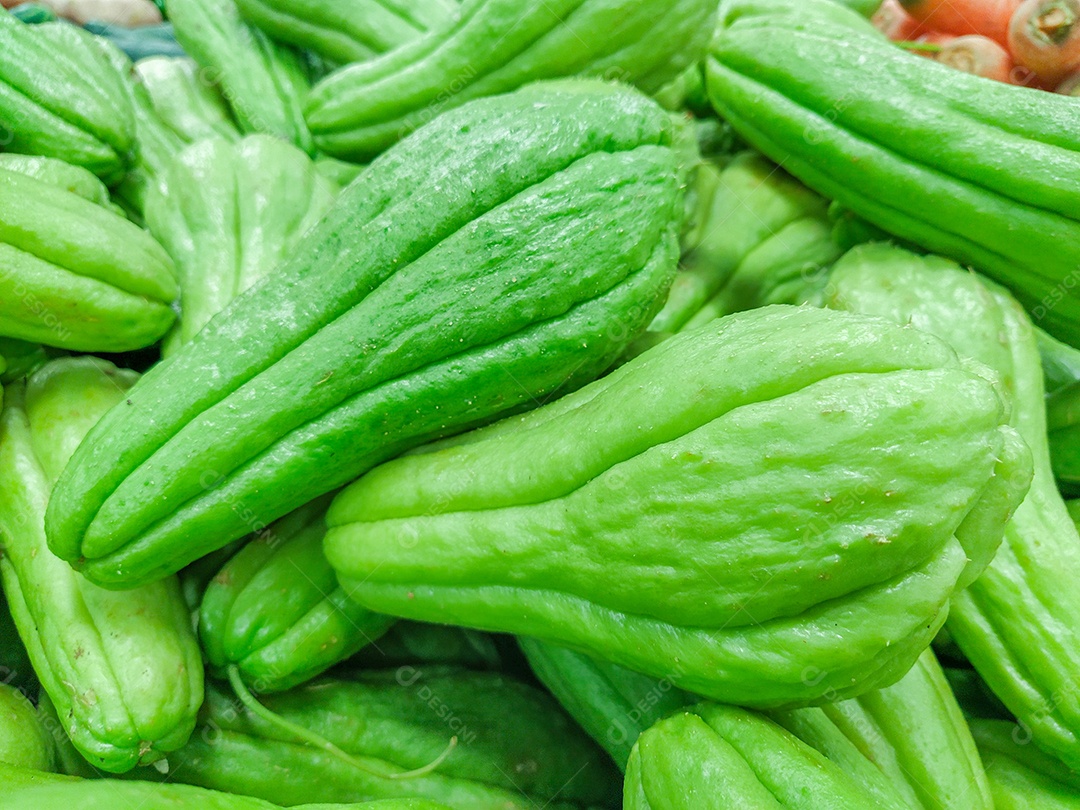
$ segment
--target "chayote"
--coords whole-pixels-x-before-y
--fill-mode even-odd
[[[1074,583],[1080,579],[1080,538],[1055,484],[1048,450],[1042,374],[1032,320],[1006,291],[939,257],[921,257],[888,245],[870,245],[850,251],[830,273],[823,297],[827,305],[913,325],[947,340],[960,355],[985,363],[998,373],[1012,401],[1010,423],[1027,443],[1034,458],[1034,478],[1029,492],[1005,528],[1004,541],[987,569],[964,593],[954,596],[947,627],[952,638],[993,691],[1026,728],[1038,746],[1080,769],[1080,697],[1075,676],[1080,670],[1080,644],[1075,643],[1080,622],[1080,596]],[[1001,501],[1001,513],[1008,514],[1006,499]]]
[[[430,30],[436,30],[449,24],[461,11],[460,3],[455,0],[237,0],[237,5],[245,19],[277,40],[311,50],[329,61],[344,64],[366,60],[418,38]]]
[[[545,407],[387,463],[341,491],[329,510],[325,553],[351,596],[371,609],[400,616],[524,634],[578,649],[715,699],[760,707],[851,697],[895,681],[908,669],[944,620],[950,595],[983,568],[1001,538],[1002,506],[1018,503],[1030,479],[1030,457],[1007,417],[989,370],[963,361],[940,339],[878,319],[813,309],[776,306],[739,314],[669,339],[594,384]]]
[[[303,683],[375,641],[395,623],[396,619],[372,612],[349,600],[321,551],[328,498],[322,498],[275,522],[233,556],[210,582],[204,594],[199,613],[199,632],[208,663],[220,673],[235,665],[244,681],[257,692],[276,692]]]
[[[169,305],[177,291],[172,262],[160,245],[144,231],[111,210],[70,191],[23,173],[0,168],[0,335],[81,351],[125,351],[150,345],[163,335],[175,318]]]
[[[346,671],[358,669],[384,669],[408,664],[419,665],[443,664],[478,670],[502,670],[509,661],[494,636],[460,627],[405,621],[397,621],[375,644],[364,648],[348,660],[342,669]]]
[[[578,75],[598,76],[634,84],[647,92],[658,91],[703,55],[717,4],[708,0],[551,0],[541,3],[522,3],[518,0],[465,0],[452,22],[370,61],[351,64],[325,77],[312,88],[305,105],[305,118],[319,150],[360,163],[372,158],[399,139],[449,109],[476,98],[506,93],[532,81]]]
[[[88,35],[70,24],[61,22],[30,26],[19,21],[5,10],[0,8],[0,87],[0,145],[4,150],[52,157],[88,169],[109,183],[119,180],[136,153],[134,114],[120,76]]]
[[[202,696],[203,666],[187,612],[174,577],[121,595],[93,585],[47,549],[43,523],[50,490],[64,464],[94,422],[111,407],[123,403],[137,375],[99,359],[86,356],[53,360],[26,380],[7,387],[0,431],[0,538],[3,544],[0,572],[15,622],[41,683],[56,706],[65,730],[81,753],[98,768],[118,773],[157,759],[184,744],[193,727]]]
[[[627,810],[726,810],[730,808],[832,810],[836,808],[894,810],[910,808],[899,796],[874,792],[831,760],[764,716],[736,707],[705,703],[667,717],[642,734],[633,748],[626,772],[623,807]]]
[[[0,169],[20,173],[62,189],[106,208],[111,208],[109,190],[99,178],[84,168],[66,163],[58,159],[39,156],[14,153],[0,153]]]
[[[166,357],[192,338],[233,299],[291,257],[302,237],[315,225],[335,200],[339,188],[319,174],[310,158],[295,147],[268,135],[250,135],[234,144],[219,138],[201,141],[183,150],[163,168],[160,185],[150,192],[144,212],[149,229],[175,261],[180,284],[181,318],[164,345]]]
[[[55,746],[39,716],[36,708],[24,692],[6,683],[0,683],[0,762],[18,767],[47,771],[52,771],[55,766]]]
[[[598,377],[645,327],[660,307],[675,271],[682,206],[678,156],[672,146],[678,122],[637,91],[588,79],[534,85],[509,95],[479,101],[445,114],[378,159],[346,190],[280,269],[239,297],[190,343],[153,368],[80,447],[54,491],[47,522],[51,549],[100,584],[127,588],[154,580],[235,539],[250,533],[411,447],[527,407]]]
[[[304,121],[301,104],[308,91],[308,81],[304,64],[299,53],[272,41],[261,31],[248,25],[241,19],[234,0],[166,0],[166,12],[174,26],[176,37],[187,53],[201,66],[200,77],[218,89],[228,104],[243,134],[263,133],[281,138],[307,152],[313,152],[311,136]]]
[[[504,675],[437,666],[405,665],[393,670],[358,673],[349,679],[321,679],[295,689],[263,698],[264,705],[287,720],[320,735],[376,773],[361,770],[247,712],[236,699],[215,687],[209,689],[199,728],[187,746],[169,758],[171,780],[261,797],[288,806],[312,801],[343,802],[380,798],[415,797],[442,802],[459,810],[525,810],[539,806],[561,810],[610,805],[618,791],[618,776],[602,752],[566,717],[547,694]],[[431,773],[395,780],[385,776],[426,766],[446,752],[452,737],[458,742]]]
[[[1069,490],[1073,495],[1080,486],[1080,382],[1073,382],[1051,394],[1046,400],[1048,438],[1051,464],[1054,475],[1060,486]]]

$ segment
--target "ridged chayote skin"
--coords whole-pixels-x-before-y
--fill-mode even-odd
[[[123,351],[146,347],[160,338],[176,318],[169,305],[178,293],[171,260],[160,245],[144,231],[109,208],[49,181],[0,167],[0,335],[81,351]]]
[[[1018,503],[1030,482],[1030,455],[1013,429],[987,368],[962,361],[938,338],[877,319],[809,308],[775,306],[735,315],[669,339],[595,383],[548,406],[385,464],[339,493],[329,512],[325,552],[352,597],[377,612],[534,636],[578,649],[718,700],[764,707],[854,696],[897,680],[911,665],[944,620],[950,595],[979,572],[1002,537],[1000,505]]]
[[[828,306],[884,317],[899,323],[908,323],[946,339],[960,355],[985,363],[998,373],[1012,401],[1010,423],[1030,447],[1034,460],[1034,478],[1029,492],[1005,528],[1004,543],[977,581],[953,600],[947,627],[951,636],[988,685],[1030,733],[1036,745],[1080,769],[1080,695],[1076,687],[1076,674],[1080,669],[1080,650],[1075,629],[1080,626],[1080,538],[1056,486],[1048,452],[1043,383],[1034,328],[1028,315],[1006,291],[941,257],[923,257],[879,243],[852,250],[833,270],[823,297]]]
[[[53,770],[56,758],[55,747],[34,705],[26,694],[5,682],[0,682],[0,762],[13,766],[48,771]]]
[[[414,796],[442,802],[458,810],[529,810],[538,806],[561,810],[611,806],[618,795],[619,777],[609,761],[546,693],[503,674],[437,666],[405,665],[392,670],[357,673],[349,679],[321,679],[287,692],[262,698],[263,704],[286,719],[320,735],[353,756],[374,773],[361,770],[295,738],[283,730],[247,713],[231,694],[211,687],[199,726],[188,745],[170,759],[170,780],[257,796],[288,806],[312,801],[341,802]],[[453,736],[458,742],[432,772],[399,780],[384,777],[427,766],[446,752]]]
[[[277,692],[305,682],[381,637],[397,619],[372,612],[350,600],[321,551],[328,498],[322,498],[275,522],[228,561],[206,588],[199,612],[199,632],[208,663],[221,674],[234,665],[245,682],[258,692]]]
[[[5,150],[52,157],[86,168],[109,183],[118,180],[133,159],[136,147],[134,114],[120,76],[105,57],[76,27],[63,22],[28,26],[0,8],[0,53],[5,54],[0,70],[0,129]]]
[[[905,810],[910,807],[898,796],[872,792],[862,783],[824,755],[766,717],[742,708],[704,703],[675,714],[653,726],[639,738],[631,754],[624,782],[624,810],[728,810],[732,808],[820,810]]]
[[[186,57],[155,56],[139,60],[134,64],[136,80],[144,87],[156,114],[186,145],[202,140],[217,137],[230,141],[239,140],[240,136],[226,102],[215,89],[211,81],[214,76],[212,69],[201,68],[194,60]]]
[[[148,810],[278,810],[280,805],[256,798],[184,785],[105,779],[84,780],[0,764],[0,802],[6,810],[113,810],[135,808]],[[299,806],[296,810],[450,810],[443,804],[414,798],[382,801],[341,804],[312,804]]]
[[[184,744],[194,725],[202,694],[203,666],[188,614],[174,577],[128,593],[117,593],[94,586],[47,550],[43,522],[50,489],[75,447],[104,412],[123,400],[138,376],[102,360],[85,356],[54,360],[24,381],[6,387],[0,434],[0,537],[3,547],[0,571],[12,614],[39,679],[56,706],[65,731],[82,754],[98,768],[118,773],[157,759]]]
[[[191,342],[151,370],[81,446],[54,491],[47,523],[51,548],[98,583],[125,588],[154,580],[276,519],[409,448],[496,418],[595,379],[645,327],[660,307],[675,271],[682,204],[679,155],[673,147],[678,123],[648,98],[631,89],[587,79],[539,84],[446,113],[377,160],[347,189],[281,268],[239,297]]]
[[[149,229],[174,259],[180,284],[181,318],[165,344],[166,356],[194,337],[212,317],[257,281],[276,270],[292,254],[302,237],[312,228],[331,205],[340,189],[316,171],[314,164],[304,152],[270,135],[250,135],[234,144],[220,138],[202,141],[183,150],[168,164],[161,176],[161,185],[150,192],[144,212]]]
[[[428,31],[449,25],[461,8],[458,0],[236,0],[241,13],[250,22],[277,40],[310,50],[333,63],[346,64],[365,60],[418,38]]]
[[[711,31],[716,4],[707,0],[551,0],[541,3],[523,3],[518,0],[465,0],[451,25],[443,26],[376,59],[346,66],[315,84],[305,104],[305,116],[318,148],[335,156],[361,162],[368,160],[410,132],[449,109],[476,98],[508,92],[533,81],[579,75],[597,76],[633,84],[648,92],[658,91],[701,57]]]

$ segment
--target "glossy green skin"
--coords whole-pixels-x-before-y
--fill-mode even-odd
[[[1080,110],[1073,99],[957,73],[947,66],[898,50],[862,18],[830,0],[725,0],[706,66],[708,91],[715,108],[744,138],[812,188],[892,234],[977,268],[1009,288],[1032,313],[1038,324],[1067,342],[1080,343],[1080,301],[1073,284],[1080,251]],[[867,78],[866,65],[874,65],[873,77]]]
[[[287,265],[234,301],[189,344],[149,372],[129,397],[131,404],[106,416],[63,475],[49,507],[49,546],[99,584],[128,588],[154,579],[268,523],[409,448],[544,400],[593,379],[643,330],[661,304],[675,270],[681,195],[669,115],[635,91],[588,80],[532,86],[509,96],[482,100],[443,116],[371,165],[299,245]]]
[[[302,101],[309,88],[303,61],[297,52],[275,43],[261,31],[243,22],[233,0],[166,0],[166,12],[173,25],[177,40],[202,69],[199,75],[217,87],[229,105],[242,133],[263,133],[278,137],[309,153],[313,151],[312,140],[302,113]]]
[[[889,787],[901,795],[907,807],[929,810],[990,810],[994,807],[987,780],[970,732],[943,672],[929,649],[899,682],[851,700],[828,704],[821,707],[772,713],[773,719],[865,784],[870,784],[861,772],[868,760],[888,779]],[[854,743],[854,757],[849,751]]]
[[[4,150],[52,157],[86,168],[109,183],[118,181],[133,158],[136,147],[134,114],[118,73],[80,30],[68,23],[50,23],[28,27],[0,9],[0,51],[5,55],[0,70],[0,129],[4,134]]]
[[[331,62],[343,64],[363,61],[417,39],[428,31],[448,25],[462,6],[454,0],[319,0],[236,0],[241,13],[250,22],[277,40],[313,51]]]
[[[805,219],[824,219],[826,202],[755,152],[742,152],[721,169],[708,161],[697,166],[693,188],[695,210],[692,216],[693,227],[683,238],[684,257],[667,302],[650,326],[649,332],[679,332],[723,289],[755,250],[790,225]]]
[[[124,351],[149,346],[164,334],[176,317],[168,305],[177,293],[171,261],[161,246],[142,230],[113,211],[66,190],[21,173],[0,169],[0,335],[81,351]]]
[[[403,666],[393,670],[357,674],[350,680],[323,679],[285,693],[262,698],[265,705],[285,718],[319,734],[383,775],[424,766],[439,757],[456,734],[459,743],[432,774],[396,781],[362,771],[292,739],[289,734],[239,710],[235,698],[215,688],[209,691],[200,729],[170,763],[176,763],[169,779],[271,799],[287,806],[309,801],[340,802],[380,798],[413,797],[439,801],[459,810],[524,810],[539,805],[563,810],[609,804],[618,790],[618,776],[602,752],[566,717],[547,694],[502,675],[435,666]]]
[[[597,76],[633,84],[650,93],[659,90],[702,56],[716,6],[707,0],[556,0],[533,4],[510,0],[466,0],[452,23],[370,61],[349,65],[321,80],[312,89],[305,104],[305,118],[320,151],[358,162],[367,161],[407,134],[446,111],[472,99],[505,93],[533,81],[577,75]]]
[[[1030,744],[1030,738],[1021,727],[1007,721],[989,720],[972,720],[971,728],[989,779],[996,810],[1077,810],[1080,806],[1080,777],[1057,760],[1043,754]]]
[[[380,466],[340,493],[330,509],[324,551],[355,599],[375,611],[528,635],[581,650],[715,699],[763,707],[848,697],[893,682],[907,670],[943,621],[947,600],[960,579],[973,577],[1000,541],[1001,526],[970,530],[1004,501],[1015,505],[1025,490],[1031,462],[1011,428],[994,387],[938,339],[869,319],[803,307],[770,307],[728,317],[668,340],[591,385],[550,405]]]
[[[137,79],[145,89],[158,116],[184,143],[189,144],[209,138],[219,137],[231,141],[239,140],[240,136],[226,103],[207,78],[213,75],[212,69],[203,69],[190,58],[162,57],[150,57],[135,62],[135,72]]]
[[[704,703],[674,715],[654,725],[639,738],[631,754],[624,784],[624,810],[728,810],[732,808],[821,810],[877,808],[899,810],[908,806],[898,797],[887,803],[826,757],[767,718],[741,708]]]
[[[396,622],[394,618],[371,612],[348,599],[321,550],[328,499],[323,498],[274,523],[231,558],[208,585],[199,612],[200,636],[208,663],[222,674],[229,665],[236,665],[245,682],[257,692],[278,692],[307,681],[376,640]]]
[[[6,810],[112,810],[132,808],[155,810],[273,810],[281,806],[260,799],[184,785],[102,779],[84,781],[25,768],[17,768],[0,763],[0,800]],[[423,800],[400,799],[395,800],[342,804],[311,804],[299,806],[299,810],[449,810],[445,805]]]
[[[1051,396],[1063,388],[1080,380],[1080,350],[1059,341],[1040,329],[1036,328],[1036,339],[1042,361],[1046,393]]]
[[[163,171],[161,186],[150,191],[145,211],[148,227],[174,260],[181,288],[181,319],[164,345],[166,357],[195,336],[209,320],[243,292],[284,263],[292,255],[300,241],[330,207],[339,189],[317,172],[308,155],[275,137],[253,134],[233,144],[219,138],[196,143],[181,152]]]
[[[55,765],[54,745],[29,698],[21,691],[5,683],[0,683],[0,762],[17,767],[48,771],[53,770]]]
[[[202,661],[175,578],[120,595],[94,586],[47,550],[43,520],[50,489],[75,447],[104,412],[122,401],[138,376],[96,358],[78,357],[52,361],[23,383],[8,386],[0,426],[0,473],[6,483],[0,494],[0,537],[4,541],[0,572],[16,625],[41,683],[55,704],[66,732],[81,753],[98,768],[121,773],[141,762],[150,762],[183,745],[192,730],[202,697]]]
[[[1054,475],[1059,483],[1073,490],[1080,486],[1080,381],[1066,386],[1048,397],[1046,404],[1047,410],[1047,422],[1050,457]]]
[[[519,644],[536,676],[574,719],[595,741],[605,749],[619,768],[624,771],[634,744],[642,733],[660,719],[693,701],[693,697],[674,686],[669,680],[653,678],[563,647],[528,638],[520,638]]]
[[[910,324],[946,339],[961,355],[981,361],[997,371],[1012,401],[1010,423],[1029,445],[1034,461],[1034,477],[1030,491],[1005,528],[1004,542],[986,571],[965,592],[954,597],[947,627],[951,636],[992,690],[1030,731],[1037,745],[1080,769],[1080,698],[1074,682],[1080,667],[1080,648],[1072,639],[1080,625],[1080,596],[1074,584],[1080,580],[1080,538],[1054,482],[1047,445],[1043,382],[1035,336],[1029,318],[1009,295],[952,263],[936,257],[921,258],[896,248],[875,244],[849,253],[833,270],[826,302],[830,305]]]
[[[110,207],[109,190],[100,179],[86,169],[53,158],[13,153],[1,153],[0,158],[0,169],[23,174],[45,183],[55,186],[104,207]]]

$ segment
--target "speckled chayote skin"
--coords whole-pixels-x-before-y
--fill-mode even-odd
[[[344,490],[330,507],[325,552],[354,599],[371,609],[400,616],[524,634],[575,648],[718,700],[757,706],[794,705],[852,696],[891,683],[905,673],[945,619],[949,597],[981,571],[1000,541],[1004,522],[1030,483],[1031,456],[1013,428],[989,370],[963,360],[939,338],[883,320],[810,308],[775,306],[735,315],[671,338],[605,378],[548,406],[385,464]]]

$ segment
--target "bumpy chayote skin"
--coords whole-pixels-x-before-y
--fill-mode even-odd
[[[716,6],[707,0],[552,0],[542,3],[522,3],[517,0],[465,0],[451,25],[443,26],[376,59],[344,67],[315,84],[305,104],[305,116],[318,148],[332,155],[361,162],[372,158],[397,140],[448,109],[480,97],[508,92],[532,81],[578,75],[597,76],[633,84],[648,92],[658,91],[701,57],[711,29]]]
[[[237,0],[237,5],[245,19],[274,38],[314,52],[333,63],[345,64],[366,60],[418,38],[427,32],[450,24],[462,8],[458,0],[299,0]]]
[[[235,300],[187,345],[148,372],[127,398],[98,425],[57,484],[47,521],[51,548],[99,584],[128,588],[160,577],[344,484],[378,463],[426,441],[473,426],[594,380],[647,325],[661,305],[676,269],[682,200],[678,154],[672,147],[677,123],[652,101],[633,90],[587,79],[539,84],[446,113],[371,164],[297,247],[285,265]]]
[[[199,611],[199,632],[208,663],[222,673],[234,665],[245,682],[258,692],[281,691],[309,680],[376,640],[396,622],[394,618],[372,612],[350,600],[321,551],[328,498],[322,498],[271,525],[230,559],[207,587]]]
[[[60,471],[91,425],[108,409],[122,402],[138,376],[97,358],[83,357],[54,360],[25,381],[7,386],[3,413],[0,417],[0,472],[6,485],[0,490],[0,540],[4,544],[0,572],[14,620],[40,681],[56,707],[62,726],[81,753],[95,766],[115,773],[155,760],[184,744],[193,728],[202,696],[203,666],[186,607],[174,578],[123,594],[96,587],[47,550],[44,532],[44,515],[50,491]]]
[[[1032,744],[1030,735],[1025,728],[1009,721],[979,719],[970,721],[971,730],[984,765],[991,789],[996,810],[1077,810],[1080,806],[1080,777],[1059,760],[1045,754]]]
[[[0,801],[7,810],[115,810],[119,808],[145,808],[149,810],[185,810],[192,807],[201,810],[279,810],[281,805],[260,799],[185,785],[105,779],[80,779],[24,768],[10,766],[0,762]],[[450,810],[445,805],[421,799],[406,799],[340,804],[309,804],[297,806],[297,810]]]
[[[124,351],[148,346],[160,338],[176,318],[169,305],[178,293],[172,263],[162,247],[144,231],[109,208],[56,184],[24,173],[0,168],[0,335],[81,351]]]
[[[234,0],[166,0],[166,12],[174,27],[177,40],[202,69],[200,76],[217,87],[229,105],[241,131],[246,134],[263,133],[278,137],[308,152],[312,152],[312,139],[303,118],[302,104],[309,87],[302,57],[296,51],[272,41],[265,33],[246,24],[240,17]]]
[[[646,731],[637,741],[629,759],[624,786],[625,810],[727,810],[733,808],[823,810],[877,808],[881,810],[901,810],[909,807],[899,795],[876,792],[815,749],[764,716],[742,708],[705,703],[673,714]]]
[[[499,673],[476,672],[452,667],[405,665],[392,670],[357,673],[348,680],[322,679],[290,691],[262,698],[263,704],[287,720],[320,735],[361,762],[367,771],[341,760],[244,711],[233,696],[211,687],[199,727],[187,746],[170,759],[170,780],[257,796],[289,806],[313,801],[340,802],[382,798],[415,797],[442,802],[457,810],[521,810],[541,806],[564,810],[612,805],[619,792],[618,774],[604,755],[546,693]],[[453,736],[458,741],[433,771],[400,779],[385,778],[431,764],[446,752]]]
[[[100,51],[79,29],[65,22],[31,26],[23,24],[4,10],[0,10],[0,51],[5,55],[0,70],[0,130],[4,135],[4,150],[47,156],[84,167],[110,183],[120,179],[136,151],[134,114],[118,73]]]
[[[898,49],[862,17],[830,0],[723,0],[706,64],[707,90],[716,110],[751,144],[815,190],[891,234],[975,267],[1009,288],[1049,332],[1072,344],[1080,344],[1080,297],[1068,292],[1080,261],[1080,110],[1070,97],[1030,93],[1028,89],[964,73]],[[871,78],[865,68],[876,65]]]
[[[775,706],[849,697],[895,681],[908,669],[944,620],[949,596],[981,570],[1000,541],[1003,519],[1027,490],[1031,458],[1012,427],[988,369],[964,362],[940,339],[877,319],[814,309],[776,306],[736,315],[669,339],[590,386],[547,406],[385,464],[339,493],[328,514],[327,556],[351,596],[375,611],[521,634],[573,647],[709,697],[746,705]]]
[[[960,355],[983,362],[997,372],[1012,400],[1010,422],[1030,447],[1034,460],[1034,477],[1030,491],[1005,528],[1004,543],[977,581],[954,598],[947,627],[950,635],[989,686],[1029,732],[1036,744],[1075,768],[1080,768],[1080,698],[1074,676],[1080,669],[1080,652],[1076,628],[1080,626],[1080,595],[1074,585],[1080,576],[1080,538],[1054,482],[1048,450],[1042,376],[1035,333],[1029,317],[1008,293],[940,257],[920,257],[891,246],[871,245],[851,251],[833,270],[824,297],[829,306],[885,317],[935,334],[948,341]]]
[[[316,171],[314,163],[303,152],[275,137],[253,134],[234,144],[219,138],[196,143],[175,156],[161,176],[162,184],[151,191],[144,214],[150,231],[168,251],[176,265],[181,292],[181,318],[166,343],[166,355],[193,338],[210,319],[261,278],[273,272],[289,258],[299,242],[329,208],[340,189]]]

